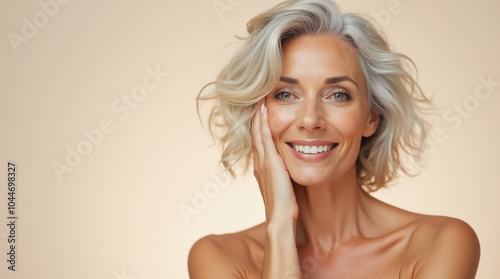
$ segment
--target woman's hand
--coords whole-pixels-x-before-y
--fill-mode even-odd
[[[292,218],[296,220],[298,216],[298,208],[290,177],[283,160],[277,151],[268,122],[268,111],[265,102],[265,96],[258,104],[258,111],[256,112],[252,121],[253,125],[251,131],[253,142],[254,170],[254,174],[258,182],[264,201],[266,213],[266,219],[268,223],[284,218]]]
[[[253,123],[251,132],[253,140],[254,170],[254,174],[258,182],[264,201],[266,213],[267,235],[262,272],[261,278],[266,279],[271,278],[275,279],[288,278],[301,278],[301,273],[296,243],[296,222],[298,215],[298,208],[290,177],[282,158],[277,151],[268,123],[268,112],[265,103],[265,98],[258,103],[258,110],[252,120]]]

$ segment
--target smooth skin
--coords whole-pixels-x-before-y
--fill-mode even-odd
[[[253,118],[252,133],[254,148],[254,174],[258,182],[266,210],[266,222],[241,232],[219,235],[208,235],[197,241],[191,249],[188,260],[189,274],[192,279],[259,278],[376,278],[458,279],[475,277],[480,255],[479,241],[473,229],[466,223],[455,218],[417,214],[400,209],[379,201],[362,190],[357,180],[355,164],[362,137],[371,137],[378,127],[380,115],[375,111],[368,109],[365,78],[362,73],[356,50],[341,40],[328,34],[299,36],[287,42],[283,47],[283,65],[282,78],[274,90],[259,103],[259,109]],[[329,157],[317,162],[306,162],[296,157],[288,143],[299,140],[321,140],[337,143]]]

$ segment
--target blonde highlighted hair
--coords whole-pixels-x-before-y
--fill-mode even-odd
[[[415,67],[411,59],[402,54],[391,51],[386,40],[370,21],[363,16],[349,13],[342,14],[333,2],[326,0],[294,0],[286,1],[251,19],[247,24],[248,36],[243,38],[243,45],[233,56],[219,74],[216,80],[203,87],[197,97],[197,106],[198,116],[201,102],[211,100],[215,101],[208,120],[210,134],[215,137],[213,126],[223,128],[222,136],[218,138],[222,151],[220,162],[234,177],[234,164],[246,156],[245,170],[249,166],[252,153],[251,120],[256,111],[258,101],[269,94],[279,81],[282,69],[282,45],[292,38],[306,34],[329,34],[345,41],[356,49],[367,84],[367,93],[369,108],[378,111],[381,117],[378,129],[371,137],[363,138],[359,155],[356,162],[358,181],[367,191],[374,191],[385,186],[395,178],[400,170],[407,174],[412,175],[403,164],[402,155],[407,154],[418,163],[422,158],[427,124],[421,116],[425,106],[430,103],[416,82],[411,72]],[[215,90],[208,94],[202,95],[209,85],[214,85]]]

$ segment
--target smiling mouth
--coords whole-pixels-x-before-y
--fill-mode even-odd
[[[338,145],[338,143],[334,143],[329,145],[303,145],[293,144],[289,142],[285,143],[298,152],[306,154],[314,154],[326,152],[334,148]]]

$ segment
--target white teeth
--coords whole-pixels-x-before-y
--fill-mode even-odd
[[[318,147],[316,146],[312,146],[311,149],[311,153],[315,154],[318,153]]]
[[[308,154],[315,154],[328,151],[333,148],[333,145],[316,146],[300,145],[296,145],[294,144],[292,145],[294,149],[300,152]]]

